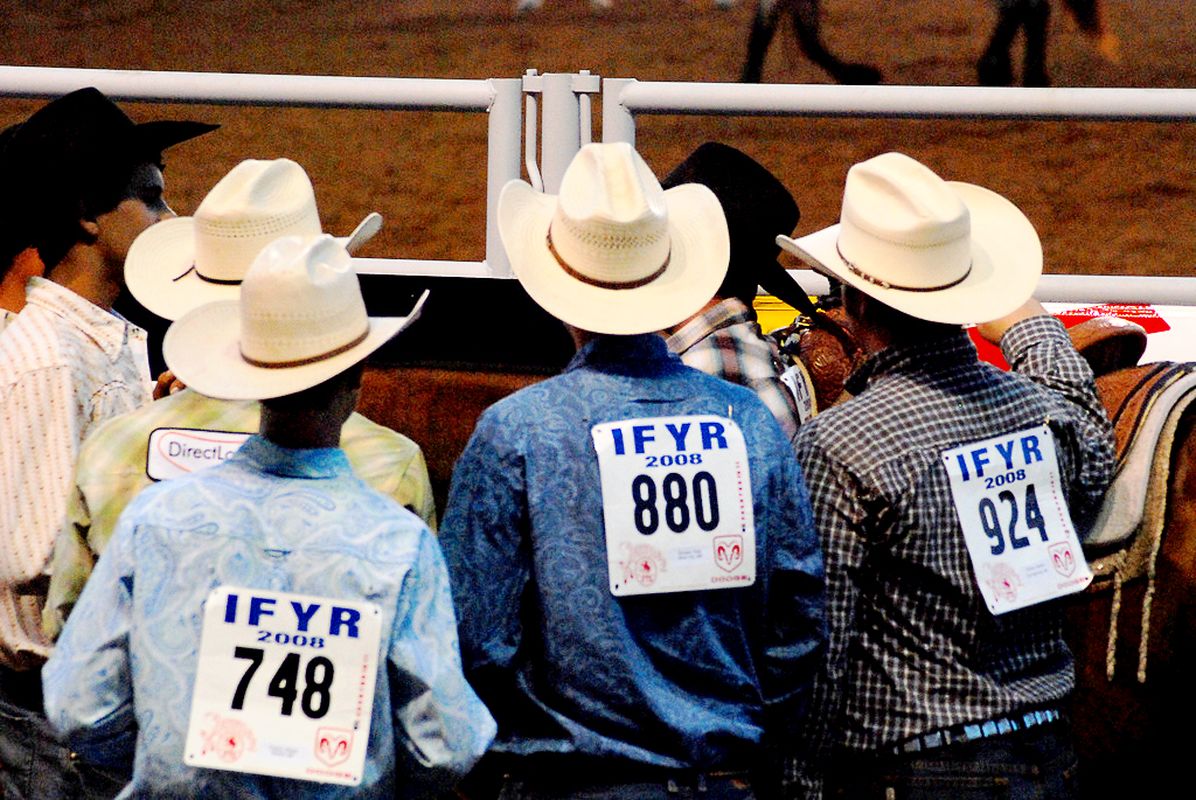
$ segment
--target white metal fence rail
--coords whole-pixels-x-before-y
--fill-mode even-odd
[[[117,100],[217,104],[482,112],[488,112],[486,245],[484,262],[421,261],[406,259],[369,259],[369,270],[380,273],[413,274],[459,274],[472,277],[507,277],[511,271],[497,231],[496,203],[501,188],[509,180],[520,177],[520,146],[522,134],[522,82],[519,78],[472,80],[387,78],[103,70],[0,66],[0,97],[54,97],[85,86],[94,86]]]
[[[600,78],[587,72],[538,75],[532,70],[522,78],[470,80],[129,71],[0,66],[0,96],[43,98],[91,85],[120,100],[192,103],[482,112],[488,113],[486,255],[483,262],[432,261],[392,258],[366,259],[366,272],[384,274],[510,277],[510,269],[497,232],[496,209],[500,189],[508,180],[520,177],[522,163],[536,187],[553,193],[575,152],[591,138],[590,95],[602,92],[602,140],[634,142],[636,114],[770,115],[835,117],[968,118],[1188,121],[1196,120],[1196,89],[1022,89],[959,87],[760,85],[639,81],[635,79]],[[1037,295],[1044,301],[1133,302],[1196,306],[1196,278],[1045,275]],[[825,291],[826,281],[808,270],[796,270],[795,276],[809,292]],[[540,133],[539,161],[536,157],[536,130]]]
[[[608,78],[603,81],[603,141],[635,142],[635,114],[811,116],[820,117],[969,118],[1056,120],[1187,122],[1196,120],[1196,89],[1046,88],[786,85],[756,85],[680,82],[644,82],[634,79]],[[1035,296],[1044,301],[1093,303],[1124,302],[1196,306],[1196,278],[1059,275],[1044,275]],[[795,276],[808,292],[825,292],[826,280],[808,270],[795,270]]]

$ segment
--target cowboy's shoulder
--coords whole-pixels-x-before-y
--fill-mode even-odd
[[[798,428],[797,441],[818,444],[829,447],[879,438],[891,428],[902,428],[901,415],[895,410],[893,393],[889,387],[870,386],[859,394],[822,410]]]
[[[61,325],[59,319],[39,308],[27,305],[21,312],[11,319],[0,340],[0,378],[8,383],[14,382],[24,375],[44,369],[66,366],[66,351],[75,332],[68,326]]]
[[[1041,313],[1018,320],[1008,327],[999,340],[999,345],[1004,352],[1014,354],[1033,346],[1040,345],[1061,346],[1074,351],[1071,340],[1063,323],[1056,317],[1048,313]]]
[[[406,435],[371,420],[358,412],[353,412],[342,429],[341,447],[353,462],[355,455],[368,457],[372,463],[387,462],[397,466],[407,463],[421,452],[420,446]]]
[[[252,433],[258,429],[258,405],[251,401],[227,401],[210,398],[188,389],[181,391],[103,421],[85,439],[79,461],[84,461],[87,453],[118,453],[133,454],[138,449],[143,459],[150,437],[156,430],[169,429]]]
[[[186,516],[192,509],[202,507],[208,502],[206,494],[195,492],[190,485],[199,477],[199,472],[166,481],[152,483],[133,497],[121,514],[118,523],[118,528],[128,528],[133,535],[139,527],[148,524],[170,527],[172,521],[182,516]]]
[[[479,420],[479,428],[483,422],[508,428],[515,424],[537,424],[546,418],[563,414],[569,404],[585,400],[588,395],[587,383],[572,371],[553,376],[522,388],[495,402],[484,411]]]
[[[716,376],[697,370],[693,370],[687,377],[694,385],[694,396],[707,395],[718,405],[729,404],[732,410],[732,416],[753,417],[752,424],[756,422],[755,417],[773,419],[773,415],[754,390],[742,384],[734,382],[720,376]]]
[[[525,448],[528,431],[543,424],[546,416],[559,413],[559,401],[555,399],[564,395],[543,385],[557,379],[553,378],[546,381],[528,386],[502,398],[484,409],[478,418],[470,439],[472,445],[499,452],[515,452]]]

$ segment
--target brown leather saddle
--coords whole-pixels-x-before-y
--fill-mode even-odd
[[[845,399],[844,386],[848,378],[864,359],[864,354],[852,334],[846,316],[841,307],[819,308],[814,316],[799,314],[791,325],[770,334],[777,342],[783,357],[802,362],[813,383],[818,410],[823,410]]]

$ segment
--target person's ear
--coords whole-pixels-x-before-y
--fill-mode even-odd
[[[78,224],[83,233],[83,241],[89,244],[94,243],[99,237],[100,231],[100,227],[97,221],[92,219],[81,219]]]

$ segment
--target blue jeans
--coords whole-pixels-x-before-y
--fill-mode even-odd
[[[126,778],[79,762],[75,756],[51,728],[41,709],[40,678],[38,673],[16,673],[0,667],[0,800],[106,800],[115,796],[127,782]]]
[[[1014,733],[900,756],[879,756],[875,754],[841,754],[836,757],[826,783],[825,797],[853,800],[935,800],[948,798],[962,800],[1072,800],[1079,797],[1077,762],[1066,723],[1057,723]]]

